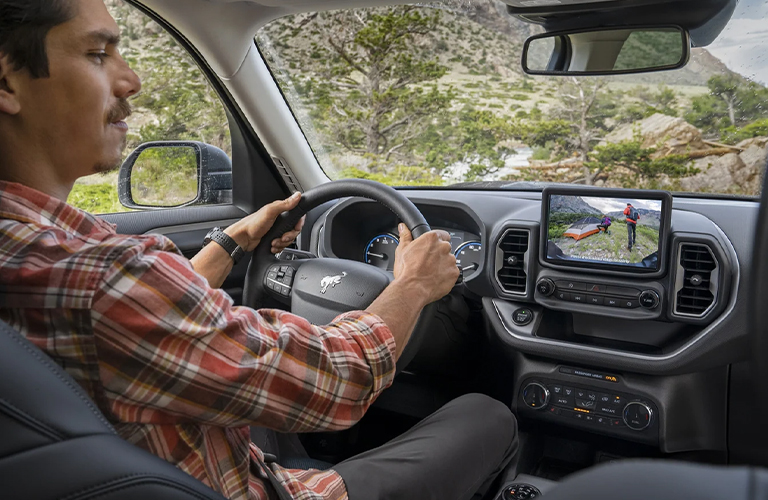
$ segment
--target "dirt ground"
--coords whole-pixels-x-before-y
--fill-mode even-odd
[[[643,233],[642,224],[638,224],[636,241],[631,252],[627,249],[627,228],[625,223],[614,223],[610,228],[610,235],[602,232],[577,241],[571,238],[560,238],[554,241],[557,245],[566,255],[585,259],[632,263],[638,263],[658,249],[658,233],[654,232],[655,238],[647,236],[651,229],[647,227]]]

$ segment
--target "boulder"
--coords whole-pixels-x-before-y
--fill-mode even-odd
[[[766,139],[761,146],[759,142],[754,142],[746,149],[740,153],[739,157],[746,167],[737,173],[733,174],[735,180],[744,190],[745,194],[759,194],[761,189],[762,180],[768,161],[768,139]]]
[[[735,152],[721,156],[711,157],[705,157],[694,161],[692,166],[700,171],[692,176],[680,179],[680,186],[684,191],[693,192],[731,192],[739,189],[734,189],[736,182],[733,176],[734,171],[738,176],[745,167],[739,156]]]
[[[768,137],[755,137],[742,141],[736,145],[736,147],[745,150],[753,146],[757,146],[760,148],[764,148],[768,147]]]
[[[638,133],[642,138],[642,146],[646,148],[657,147],[657,153],[653,156],[660,157],[675,154],[682,154],[694,150],[704,150],[709,148],[703,141],[701,131],[681,118],[657,113],[638,122],[620,127],[606,136],[603,143],[615,143],[633,140]]]
[[[749,195],[759,195],[763,176],[768,160],[768,146],[760,146],[758,142],[751,145],[739,154],[731,153],[721,156],[709,156],[695,160],[692,166],[700,171],[692,176],[680,179],[680,186],[684,191],[730,193]]]

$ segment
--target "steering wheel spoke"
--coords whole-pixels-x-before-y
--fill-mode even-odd
[[[305,260],[281,260],[275,259],[274,263],[269,266],[263,280],[263,286],[267,293],[281,303],[287,306],[291,304],[292,291],[298,272]]]

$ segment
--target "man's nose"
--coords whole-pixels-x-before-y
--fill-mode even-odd
[[[141,89],[141,81],[139,77],[121,57],[119,63],[120,64],[118,82],[115,91],[116,98],[128,98],[138,93]]]

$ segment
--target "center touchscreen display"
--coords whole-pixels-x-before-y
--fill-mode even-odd
[[[574,266],[623,268],[627,271],[654,272],[660,269],[659,254],[668,223],[669,211],[667,198],[662,194],[647,198],[635,196],[601,196],[557,193],[549,193],[544,199],[548,204],[545,258],[549,263]],[[638,191],[629,191],[633,195],[637,195]]]

